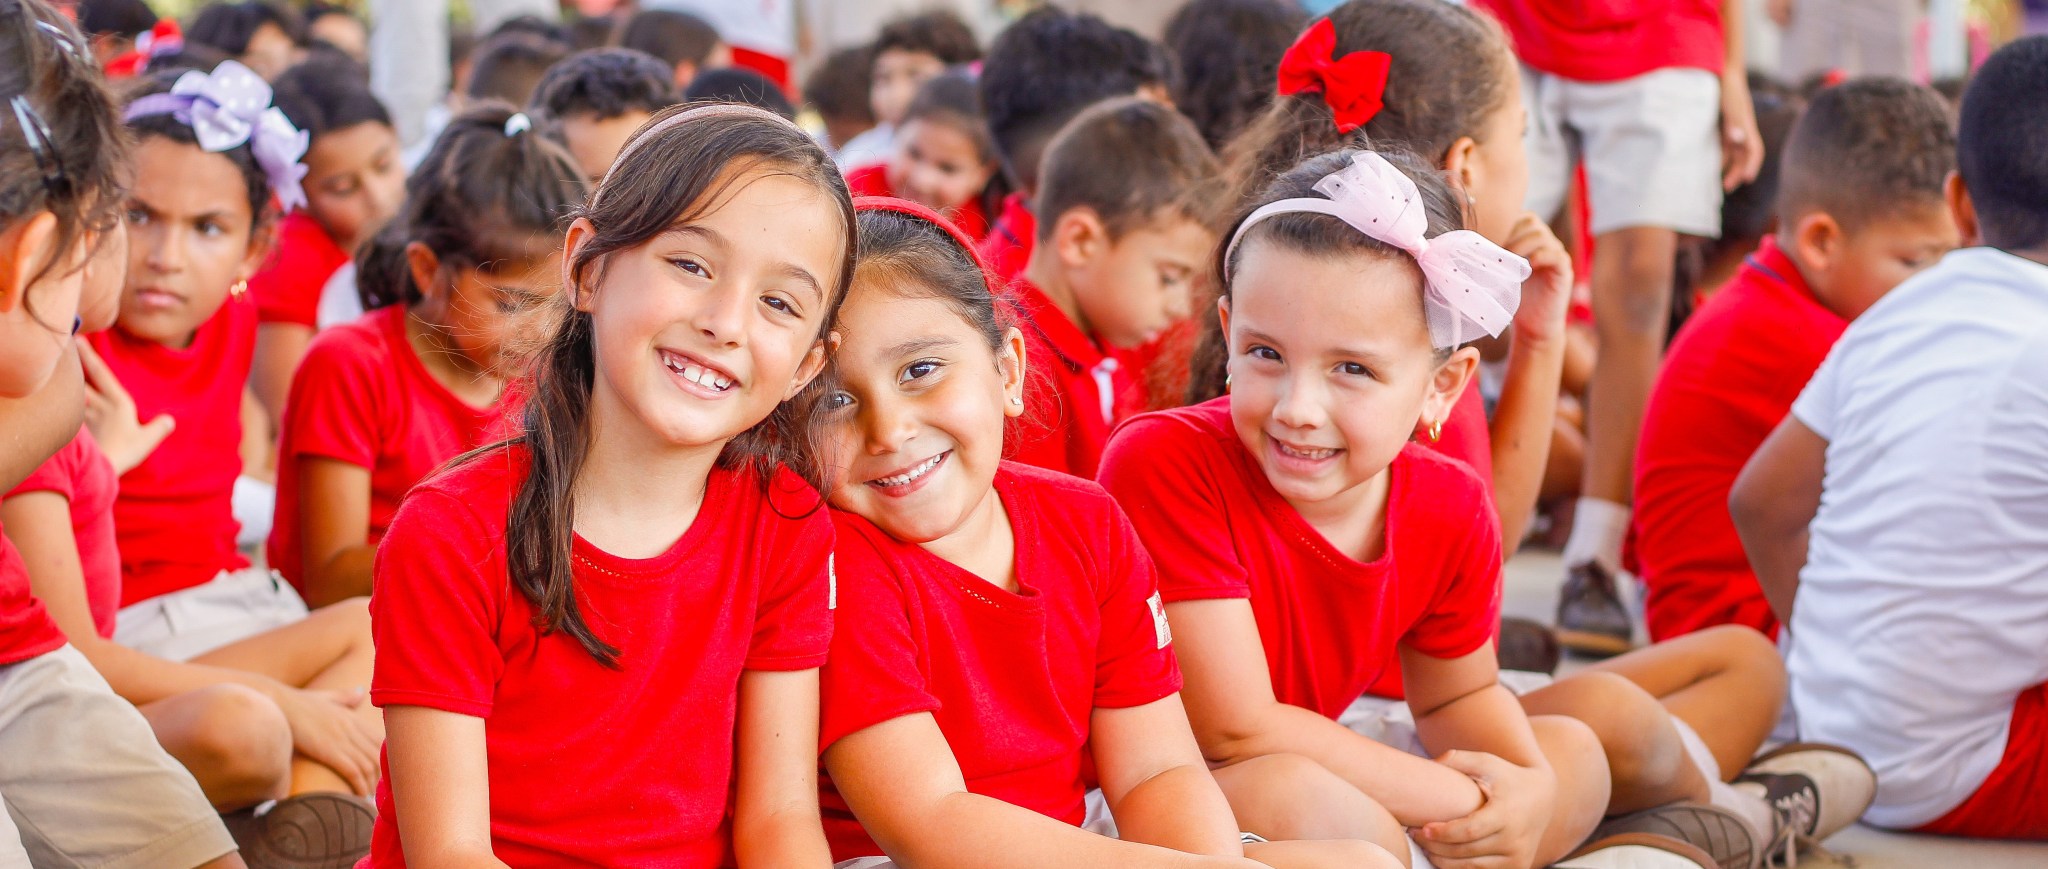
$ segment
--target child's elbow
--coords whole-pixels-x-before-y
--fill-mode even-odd
[[[1756,537],[1766,527],[1772,508],[1772,499],[1768,487],[1759,482],[1756,475],[1746,470],[1738,477],[1731,489],[1727,504],[1729,515],[1740,537],[1747,539]]]

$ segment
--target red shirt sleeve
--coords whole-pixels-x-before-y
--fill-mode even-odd
[[[87,458],[78,435],[71,442],[39,466],[25,479],[10,492],[4,493],[6,498],[36,492],[51,492],[64,497],[67,501],[74,500],[77,495],[77,483],[81,475],[80,464]]]
[[[1439,495],[1429,498],[1408,498],[1402,504],[1411,510],[1402,525],[1427,527],[1427,542],[1421,548],[1438,553],[1434,559],[1414,566],[1402,565],[1403,583],[1434,582],[1436,590],[1426,614],[1402,637],[1405,645],[1436,658],[1449,659],[1468,655],[1493,638],[1499,622],[1503,560],[1499,521],[1488,494],[1468,468],[1439,462],[1423,488]],[[1419,461],[1407,454],[1397,461]]]
[[[332,241],[318,223],[301,213],[295,213],[281,222],[276,248],[260,270],[250,278],[249,285],[260,323],[290,323],[315,329],[321,295],[329,278],[348,258],[348,254]]]
[[[375,590],[370,603],[376,654],[371,699],[377,706],[412,705],[487,718],[494,706],[495,688],[504,670],[504,655],[495,642],[510,586],[502,555],[503,535],[448,492],[421,488],[405,501],[378,549],[374,565]]]
[[[1155,566],[1130,523],[1113,504],[1109,504],[1110,525],[1105,572],[1098,579],[1097,593],[1101,619],[1097,653],[1095,706],[1105,708],[1125,708],[1148,704],[1181,690],[1181,680],[1157,583]]]
[[[834,632],[830,659],[822,673],[820,750],[826,749],[844,737],[880,723],[914,713],[937,711],[942,704],[930,691],[908,612],[909,595],[902,585],[904,579],[864,533],[843,527],[835,551],[835,569],[841,580],[837,615],[854,629]]]
[[[1227,503],[1218,476],[1227,457],[1215,455],[1217,450],[1202,443],[1208,436],[1175,419],[1146,416],[1132,420],[1109,443],[1098,480],[1115,497],[1156,563],[1159,589],[1165,602],[1222,598],[1249,599],[1251,591],[1246,568],[1237,558],[1226,523]]]
[[[800,485],[803,495],[779,500],[801,502],[808,515],[792,520],[776,515],[774,504],[766,505],[776,529],[767,538],[771,547],[767,552],[784,556],[780,559],[768,559],[758,568],[765,576],[756,615],[755,628],[745,664],[746,669],[787,671],[813,669],[826,663],[832,632],[833,563],[833,531],[829,511],[820,504],[816,494],[791,474],[781,473],[770,485],[779,491]]]
[[[294,376],[287,406],[286,439],[280,445],[281,463],[299,456],[316,456],[340,461],[374,470],[378,453],[380,408],[385,379],[374,369],[392,360],[371,358],[360,345],[344,340],[350,333],[331,331],[315,339]]]

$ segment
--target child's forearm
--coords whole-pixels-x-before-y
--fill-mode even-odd
[[[1547,465],[1567,345],[1561,333],[1553,340],[1529,340],[1518,334],[1510,347],[1506,378],[1491,423],[1494,499],[1501,520],[1504,548],[1511,553],[1522,538],[1535,511]]]
[[[1276,702],[1261,717],[1261,726],[1244,737],[1222,745],[1224,757],[1211,751],[1211,759],[1225,762],[1275,754],[1295,754],[1314,760],[1382,805],[1401,825],[1411,827],[1463,817],[1476,810],[1483,801],[1478,787],[1466,776],[1430,760],[1375,741],[1313,711]]]
[[[373,569],[376,546],[365,543],[341,549],[318,565],[309,565],[303,580],[306,591],[306,603],[311,608],[317,608],[354,597],[370,595],[372,587]]]
[[[741,869],[760,867],[827,867],[832,864],[829,848],[823,835],[819,815],[814,807],[795,807],[756,816],[735,816],[733,832],[735,857]]]
[[[1200,766],[1179,766],[1166,769],[1131,788],[1113,809],[1121,839],[1127,841],[1151,844],[1189,853],[1235,857],[1243,854],[1235,817],[1207,768]]]
[[[1485,752],[1520,766],[1548,770],[1548,764],[1537,743],[1524,711],[1514,694],[1496,683],[1471,692],[1427,711],[1418,710],[1415,721],[1418,738],[1429,751],[1436,754],[1455,749]]]
[[[1052,866],[1146,869],[1250,869],[1256,865],[1240,857],[1197,855],[1139,842],[1102,836],[1002,801],[964,791],[943,797],[918,827],[925,833],[890,850],[891,855],[909,866],[942,867],[974,865],[978,869],[1035,869]]]

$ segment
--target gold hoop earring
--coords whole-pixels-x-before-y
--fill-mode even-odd
[[[1429,436],[1432,442],[1436,442],[1440,440],[1443,419],[1438,419],[1431,422],[1429,429]]]

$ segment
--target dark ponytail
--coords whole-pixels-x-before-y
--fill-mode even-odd
[[[793,125],[764,111],[731,107],[677,106],[659,113],[630,138],[610,172],[574,216],[588,220],[595,231],[568,264],[569,285],[552,306],[556,320],[538,353],[520,440],[531,456],[530,469],[513,497],[507,527],[507,557],[511,582],[536,608],[535,622],[543,631],[559,631],[573,638],[604,666],[618,668],[621,650],[594,633],[576,603],[573,573],[574,485],[589,450],[588,412],[596,365],[591,317],[572,304],[578,292],[600,280],[608,257],[647,242],[676,225],[703,217],[721,200],[734,180],[725,170],[750,160],[817,186],[838,204],[844,217],[844,257],[830,289],[817,337],[828,335],[853,273],[856,234],[853,209],[842,176],[820,146]],[[814,486],[822,485],[822,472],[802,459],[816,454],[805,408],[823,392],[816,381],[795,399],[779,404],[768,418],[729,442],[716,462],[720,470],[752,469],[766,493],[778,467],[789,465]]]
[[[415,241],[432,250],[445,266],[483,268],[493,263],[531,258],[542,244],[552,250],[569,217],[587,195],[588,185],[571,156],[559,145],[518,122],[506,132],[516,112],[502,103],[488,102],[453,120],[406,182],[407,198],[399,214],[357,251],[357,290],[365,310],[418,302],[423,295],[412,276],[404,251]]]

